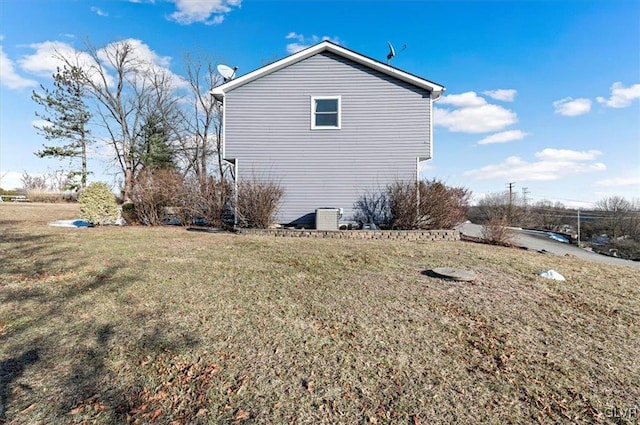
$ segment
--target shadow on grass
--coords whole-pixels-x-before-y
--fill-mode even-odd
[[[139,359],[190,349],[199,345],[200,341],[189,333],[174,333],[159,310],[137,311],[132,314],[104,320],[92,312],[101,299],[110,298],[134,284],[142,277],[129,273],[123,273],[124,265],[114,265],[81,283],[67,285],[58,291],[37,288],[0,289],[2,303],[13,303],[19,308],[26,305],[30,306],[23,314],[19,325],[13,326],[0,337],[6,359],[0,358],[0,424],[18,420],[17,412],[22,410],[21,405],[36,405],[40,415],[68,418],[72,422],[80,422],[98,415],[109,423],[125,423],[135,416],[148,397],[144,390],[144,378],[137,370]],[[114,368],[111,360],[123,361],[134,368],[126,373]],[[52,395],[44,395],[36,381],[48,380],[47,386]],[[68,370],[57,365],[65,363],[69,365]],[[86,319],[81,315],[86,311]]]
[[[2,266],[0,270],[0,275],[5,277],[1,280],[10,281],[11,276],[17,276],[21,275],[31,277],[37,277],[43,275],[57,266],[62,263],[68,253],[64,250],[57,247],[56,239],[53,235],[47,234],[43,235],[27,234],[23,234],[12,229],[8,229],[3,232],[1,242],[4,252]]]
[[[10,388],[13,381],[20,376],[27,367],[39,360],[39,349],[32,349],[24,352],[20,355],[0,362],[0,423],[4,423],[6,420],[6,412],[8,405],[7,404],[10,392]]]
[[[137,281],[139,277],[128,274],[122,275],[123,265],[114,265],[85,281],[74,285],[67,282],[58,290],[42,289],[38,287],[10,288],[0,286],[0,301],[4,304],[14,303],[14,309],[18,312],[14,319],[15,326],[10,326],[0,338],[3,345],[2,350],[6,359],[0,358],[0,424],[18,419],[10,409],[12,402],[23,403],[26,399],[32,404],[44,398],[37,385],[29,385],[35,374],[39,374],[38,380],[48,380],[47,386],[55,392],[47,401],[55,403],[54,411],[65,414],[89,395],[98,393],[104,382],[109,382],[104,361],[109,355],[115,333],[113,324],[96,324],[92,318],[82,319],[80,315],[83,311],[92,309],[91,303],[99,301],[100,297],[111,297],[111,293],[123,290]],[[119,388],[112,390],[106,387],[105,392],[112,394],[114,406],[107,406],[109,411],[128,412],[127,405]],[[70,373],[59,374],[58,364],[71,362]],[[47,250],[45,254],[49,259],[46,263],[55,264],[59,258]],[[60,344],[61,340],[72,340],[77,342]],[[116,416],[113,420],[124,421],[124,416]],[[31,251],[46,248],[40,244]],[[16,380],[20,376],[22,382],[16,387]],[[38,368],[27,375],[26,369]],[[82,298],[91,293],[90,301]],[[52,370],[48,364],[55,365]]]
[[[144,415],[150,396],[143,382],[144,378],[135,372],[126,379],[107,365],[113,345],[124,342],[118,340],[113,325],[106,324],[98,327],[94,330],[92,346],[78,351],[79,360],[75,361],[72,370],[63,384],[63,397],[57,408],[58,416],[70,416],[75,420],[91,418],[98,414],[108,423],[128,423],[134,417],[145,420],[150,419]],[[183,335],[179,337],[172,336],[162,327],[157,327],[128,346],[128,352],[135,358],[155,358],[162,355],[198,345],[199,341]]]

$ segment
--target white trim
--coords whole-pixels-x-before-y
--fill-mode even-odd
[[[222,141],[221,145],[222,149],[222,159],[226,158],[226,102],[222,102],[222,124],[221,122],[222,127],[221,138],[222,136]]]
[[[224,98],[225,93],[250,82],[319,53],[327,51],[349,59],[390,76],[427,90],[431,92],[431,97],[437,99],[445,91],[445,87],[372,59],[333,43],[329,41],[324,41],[315,45],[289,56],[230,81],[212,89],[211,92],[213,96],[220,100]]]
[[[433,108],[433,103],[434,101],[433,96],[430,96],[429,103],[429,159],[433,158],[434,135],[433,132],[433,117],[434,113]]]
[[[341,129],[341,98],[340,94],[335,96],[311,96],[310,100],[311,104],[310,113],[311,129],[314,130],[337,130]],[[337,100],[337,126],[317,126],[315,118],[316,118],[316,100]]]

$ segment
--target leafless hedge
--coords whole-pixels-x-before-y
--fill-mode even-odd
[[[285,190],[277,182],[267,179],[262,179],[254,176],[248,179],[241,180],[238,185],[237,204],[238,222],[241,227],[267,228],[275,222],[277,213]]]
[[[219,227],[223,226],[223,216],[226,210],[230,208],[233,189],[231,184],[225,180],[221,180],[210,177],[203,181],[195,178],[184,178],[176,170],[156,170],[152,171],[143,171],[136,179],[132,195],[135,213],[129,216],[134,217],[141,223],[148,225],[161,225],[168,219],[174,219],[182,225],[189,225],[195,222],[201,222],[210,226]]]
[[[481,232],[481,238],[484,242],[496,245],[509,246],[513,244],[514,236],[513,232],[508,227],[508,222],[504,219],[492,219],[482,225]]]
[[[364,222],[372,220],[381,228],[404,229],[450,229],[465,220],[471,194],[467,188],[447,186],[439,180],[433,179],[419,182],[398,180],[387,186],[383,191],[365,193],[354,205],[356,219]]]
[[[180,174],[173,170],[158,170],[154,171],[148,170],[140,173],[135,180],[134,186],[131,197],[135,207],[135,216],[141,224],[150,225],[162,225],[165,217],[165,211],[168,206],[180,205],[185,192],[185,188],[183,180]]]

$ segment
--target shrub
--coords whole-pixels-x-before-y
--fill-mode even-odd
[[[126,224],[135,224],[139,223],[139,219],[137,215],[136,208],[134,203],[126,203],[122,205],[122,217]]]
[[[514,236],[513,232],[507,227],[508,224],[506,219],[493,219],[482,225],[481,234],[481,238],[484,242],[496,245],[507,246],[512,245]]]
[[[354,203],[354,219],[362,223],[374,223],[381,228],[386,228],[390,227],[392,217],[389,207],[389,203],[386,191],[370,191],[365,193]]]
[[[196,219],[203,219],[209,226],[220,227],[224,226],[223,217],[228,207],[233,194],[233,187],[227,180],[219,179],[209,176],[205,181],[184,185],[189,188],[187,197],[185,199],[185,204],[182,210],[189,215],[188,219],[192,221]]]
[[[162,225],[169,216],[176,219],[181,224],[186,226],[196,222],[218,227],[223,225],[222,218],[232,196],[233,190],[229,182],[211,177],[201,180],[193,178],[183,178],[177,171],[169,169],[147,170],[140,173],[136,179],[132,193],[135,215],[131,217],[141,224],[150,225]],[[125,210],[123,205],[123,214],[128,214]]]
[[[447,186],[440,181],[434,179],[420,182],[419,187],[420,205],[419,209],[420,213],[420,220],[418,227],[426,229],[450,229],[465,221],[469,205],[469,200],[471,196],[471,192],[468,188]]]
[[[467,213],[471,193],[467,188],[447,186],[440,181],[434,179],[420,182],[410,181],[397,181],[387,186],[384,191],[364,193],[354,205],[356,211],[355,218],[364,221],[371,219],[382,228],[389,227],[397,229],[450,229],[464,221]]]
[[[254,176],[249,179],[240,181],[238,185],[237,202],[238,223],[243,227],[267,228],[274,223],[284,192],[282,188],[278,183],[268,180],[263,180]]]
[[[32,202],[38,202],[54,204],[55,203],[64,202],[68,200],[70,197],[63,192],[56,192],[47,190],[33,189],[27,189],[27,198]]]
[[[118,209],[115,197],[106,183],[96,182],[98,183],[91,183],[78,198],[78,202],[80,207],[81,217],[95,225],[100,225],[112,223],[117,219],[118,213]]]
[[[137,176],[132,193],[132,200],[135,206],[135,217],[139,223],[147,225],[162,225],[165,217],[165,211],[167,207],[172,206],[180,207],[184,204],[185,190],[183,180],[178,172],[171,170],[144,170]]]
[[[415,229],[418,225],[419,219],[417,181],[396,181],[387,187],[387,192],[390,214],[392,218],[391,223],[391,227],[395,229]]]

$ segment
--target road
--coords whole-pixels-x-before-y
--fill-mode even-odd
[[[515,233],[514,243],[519,246],[525,247],[530,250],[539,251],[543,250],[551,254],[561,256],[570,255],[580,259],[612,265],[621,265],[640,269],[640,262],[631,261],[618,258],[601,255],[579,248],[576,246],[556,241],[549,238],[546,235],[534,233],[519,229],[514,229]],[[469,223],[465,223],[457,227],[461,234],[473,237],[481,237],[481,232],[482,226]]]

